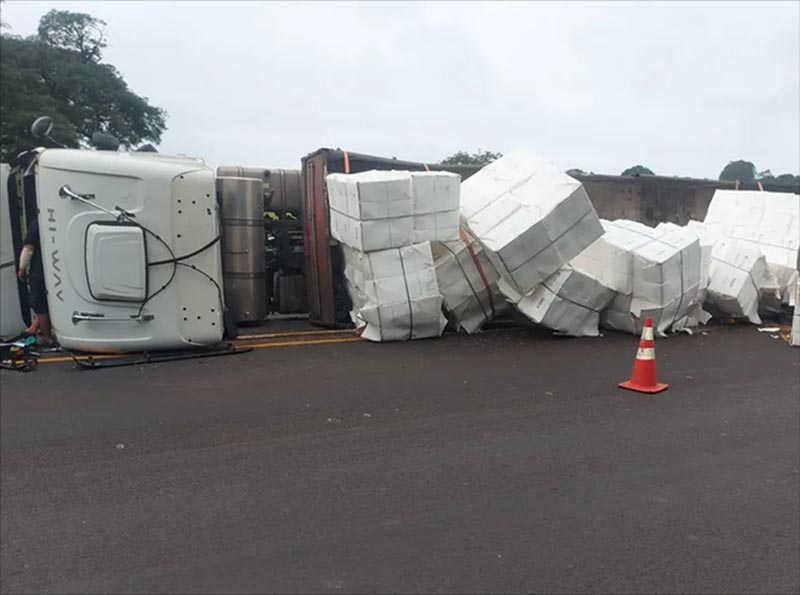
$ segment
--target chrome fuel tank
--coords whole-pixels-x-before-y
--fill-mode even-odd
[[[217,190],[221,205],[222,217],[222,247],[224,287],[226,302],[236,321],[240,323],[264,321],[267,316],[267,301],[265,277],[264,234],[264,186],[261,180],[248,177],[217,177]]]

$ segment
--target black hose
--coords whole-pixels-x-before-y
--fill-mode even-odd
[[[177,257],[172,254],[173,258],[154,262],[148,263],[148,266],[156,266],[165,264],[178,262],[192,257],[206,250],[212,246],[220,240],[222,236],[217,236],[212,240],[205,245],[190,253]]]

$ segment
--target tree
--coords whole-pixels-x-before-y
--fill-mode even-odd
[[[800,175],[787,174],[777,175],[772,182],[779,185],[784,185],[800,187]]]
[[[114,135],[126,149],[147,141],[158,143],[166,127],[164,110],[149,104],[148,100],[131,91],[120,74],[112,65],[98,62],[103,42],[89,42],[90,37],[84,36],[84,53],[76,44],[74,48],[56,46],[41,37],[23,38],[3,34],[0,38],[0,161],[8,161],[20,152],[41,145],[41,140],[31,137],[29,126],[38,115],[50,115],[54,122],[53,138],[69,147],[86,146],[94,132],[104,132]],[[68,45],[65,36],[57,34],[44,20],[55,21],[52,11],[42,19],[49,40]]]
[[[800,186],[800,175],[794,175],[788,173],[777,175],[772,174],[771,170],[767,170],[760,172],[755,176],[757,180],[765,184],[771,184],[789,186]]]
[[[81,62],[99,62],[101,58],[101,50],[107,47],[106,36],[106,23],[87,14],[53,9],[40,19],[38,30],[39,38],[45,43],[51,46],[77,52],[81,57]]]
[[[751,183],[755,181],[756,177],[756,169],[753,163],[745,160],[730,161],[722,171],[719,176],[719,180],[732,181],[737,181],[744,183]]]
[[[471,154],[464,151],[460,151],[452,155],[441,161],[442,165],[473,165],[484,166],[502,157],[502,153],[479,149],[477,152]]]
[[[635,165],[624,170],[621,174],[623,176],[633,176],[650,175],[654,175],[654,172],[650,169],[642,165]]]

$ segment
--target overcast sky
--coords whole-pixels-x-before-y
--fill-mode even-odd
[[[561,166],[615,174],[638,162],[661,174],[715,178],[728,161],[742,157],[776,173],[800,173],[800,3],[738,2],[505,3],[165,2],[46,2],[10,0],[3,4],[3,18],[20,36],[34,33],[40,16],[52,8],[91,13],[107,22],[110,42],[103,59],[117,66],[132,89],[168,111],[168,127],[159,150],[201,155],[213,166],[224,164],[275,167],[299,167],[301,157],[322,146],[433,163],[456,151],[485,148],[502,152],[528,145]]]

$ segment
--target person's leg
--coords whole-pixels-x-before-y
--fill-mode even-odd
[[[55,342],[55,340],[52,334],[52,328],[50,319],[49,314],[37,314],[38,326],[41,331],[43,340],[47,344],[51,344]]]
[[[54,343],[54,338],[52,334],[52,329],[47,301],[47,295],[44,278],[36,275],[31,275],[30,280],[30,297],[31,305],[36,315],[38,328],[42,334],[43,343],[48,344]]]
[[[34,312],[31,323],[25,330],[24,333],[28,335],[35,335],[39,328],[39,321],[38,317]]]

